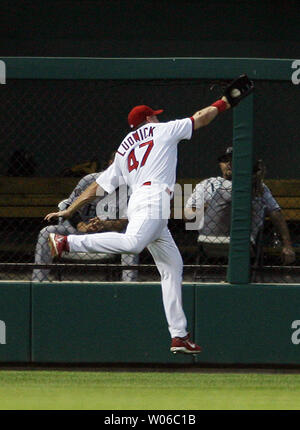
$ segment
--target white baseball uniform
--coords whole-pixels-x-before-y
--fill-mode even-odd
[[[190,117],[165,123],[148,123],[129,133],[122,142],[117,151],[114,162],[97,180],[98,184],[108,193],[112,193],[116,188],[124,183],[128,185],[132,193],[129,200],[128,209],[128,218],[129,222],[125,233],[98,233],[78,236],[74,235],[68,236],[70,252],[128,253],[140,253],[146,246],[152,255],[161,276],[163,303],[171,337],[184,337],[187,333],[186,327],[187,323],[182,306],[182,293],[181,289],[183,262],[179,251],[167,227],[170,210],[170,201],[176,178],[177,152],[177,144],[182,140],[191,138],[193,130],[193,121]]]

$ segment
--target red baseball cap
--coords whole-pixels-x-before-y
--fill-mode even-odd
[[[144,105],[138,105],[133,108],[128,115],[128,122],[130,127],[133,128],[137,127],[139,125],[145,121],[147,116],[151,116],[160,114],[164,111],[162,109],[156,110],[154,110],[148,106]]]

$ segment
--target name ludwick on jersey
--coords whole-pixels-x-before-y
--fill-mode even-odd
[[[150,126],[148,127],[143,127],[139,129],[134,132],[130,133],[129,137],[125,138],[118,149],[117,152],[119,155],[124,156],[129,148],[130,148],[136,143],[144,140],[150,138],[148,137],[153,137],[153,132],[155,128],[155,126]]]

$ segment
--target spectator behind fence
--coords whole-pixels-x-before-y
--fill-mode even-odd
[[[40,231],[35,250],[35,264],[48,264],[52,263],[52,259],[48,243],[48,238],[50,233],[56,233],[63,232],[67,235],[72,234],[81,234],[92,231],[95,227],[93,222],[92,226],[89,222],[96,214],[96,206],[99,201],[99,198],[98,200],[86,205],[76,212],[72,218],[68,220],[59,220],[58,225],[51,225],[44,228]],[[93,173],[83,177],[78,183],[68,198],[61,203],[67,208],[82,192],[85,189],[99,176],[99,173]],[[33,269],[32,281],[41,282],[49,281],[51,280],[49,276],[50,270],[48,269]]]
[[[231,216],[232,172],[232,147],[229,147],[218,159],[219,164],[222,174],[222,176],[208,178],[197,184],[191,195],[187,201],[185,208],[186,217],[190,220],[195,211],[202,210],[204,205],[204,224],[199,231],[198,241],[201,242],[203,238],[208,242],[215,243],[221,243],[226,241],[230,234]],[[263,182],[265,171],[265,167],[262,161],[258,160],[255,164],[253,171],[252,219],[251,242],[254,245],[256,241],[258,232],[263,225],[265,216],[269,217],[282,239],[282,245],[281,256],[283,264],[287,265],[295,261],[295,253],[292,246],[289,230],[279,205],[272,195],[271,191]]]
[[[51,225],[44,228],[40,231],[37,242],[35,252],[35,264],[49,264],[53,262],[48,243],[49,234],[54,233],[66,235],[73,234],[82,234],[109,231],[124,231],[128,223],[127,216],[127,187],[122,186],[112,194],[97,198],[81,208],[69,219],[60,219],[58,225]],[[67,208],[83,191],[101,175],[101,173],[93,173],[85,176],[80,180],[68,198],[61,203],[63,208]],[[45,282],[50,281],[50,269],[33,269],[32,281],[39,282]],[[139,256],[131,254],[122,254],[121,259],[123,265],[135,265],[139,263]],[[122,270],[122,281],[133,281],[137,279],[137,270]],[[112,158],[107,165],[110,165],[114,158]]]

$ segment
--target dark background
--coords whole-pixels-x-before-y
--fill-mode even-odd
[[[129,1],[115,0],[90,0],[82,1],[74,0],[30,1],[0,0],[0,51],[2,56],[45,56],[146,57],[150,56],[253,57],[299,58],[299,44],[300,40],[299,23],[299,1],[295,0],[278,1],[250,0],[235,1],[231,0],[133,0]]]
[[[117,0],[71,1],[13,1],[1,0],[0,5],[0,56],[143,57],[223,57],[300,58],[300,1],[244,1],[221,0],[123,1]],[[101,167],[128,130],[126,119],[128,111],[136,104],[148,104],[154,108],[164,108],[163,121],[186,116],[214,101],[219,95],[209,90],[210,82],[200,81],[134,81],[120,82],[98,81],[52,81],[8,80],[7,84],[1,86],[2,96],[0,122],[1,158],[0,163],[1,175],[5,175],[9,159],[14,157],[14,151],[25,148],[34,158],[36,165],[35,176],[57,176],[65,169],[96,157]],[[256,83],[254,118],[254,155],[265,159],[269,178],[299,178],[299,152],[300,129],[299,112],[299,86],[294,85],[290,82],[262,81]],[[199,177],[214,176],[219,173],[216,160],[220,152],[232,143],[232,113],[228,112],[179,149],[178,177]]]

